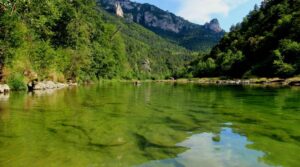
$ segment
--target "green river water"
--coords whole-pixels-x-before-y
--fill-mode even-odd
[[[189,84],[146,83],[139,86],[135,86],[129,83],[104,83],[97,85],[59,90],[52,92],[41,92],[31,93],[13,92],[8,96],[0,95],[0,167],[7,167],[132,167],[253,167],[267,167],[271,166],[294,167],[300,167],[300,88],[274,88],[227,86],[204,86]]]

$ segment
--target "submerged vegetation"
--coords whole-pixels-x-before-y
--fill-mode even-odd
[[[0,166],[30,166],[34,167],[51,166],[79,167],[92,165],[109,167],[124,166],[152,166],[199,166],[199,164],[209,164],[206,166],[222,166],[226,167],[239,166],[248,166],[263,167],[270,166],[297,167],[300,163],[299,155],[300,149],[300,134],[299,127],[300,123],[299,88],[281,88],[277,89],[257,87],[237,87],[203,86],[188,84],[143,84],[139,87],[124,83],[105,83],[73,89],[64,89],[52,92],[37,92],[33,95],[22,93],[13,93],[8,101],[0,100]]]
[[[94,0],[1,0],[0,6],[0,166],[120,166],[198,166],[202,164],[209,166],[278,166],[291,167],[300,166],[299,154],[300,150],[300,108],[299,103],[300,91],[299,87],[273,89],[272,86],[283,85],[300,86],[300,0],[264,0],[261,7],[257,7],[245,18],[243,22],[232,27],[230,32],[208,53],[193,51],[178,45],[131,21],[114,16],[98,6]],[[86,82],[100,80],[98,84],[54,91],[54,89],[77,85],[77,82]],[[199,48],[192,36],[203,33],[200,31],[188,33],[186,46],[193,42],[192,48]],[[157,84],[137,81],[120,83],[119,79],[129,80],[133,79],[158,80]],[[27,90],[38,90],[38,91],[14,93],[8,94],[8,90]],[[208,43],[202,46],[206,49],[213,43]],[[245,86],[253,83],[265,86]],[[199,84],[181,84],[183,83],[201,83]],[[262,77],[275,77],[271,79]]]

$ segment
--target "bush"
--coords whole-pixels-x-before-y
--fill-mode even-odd
[[[216,67],[217,67],[214,59],[210,58],[209,57],[206,61],[200,60],[196,66],[195,72],[195,76],[201,77],[206,75],[207,76],[212,76],[214,74]]]
[[[273,67],[275,70],[275,74],[281,77],[289,77],[293,76],[296,71],[296,69],[292,66],[294,65],[284,62],[285,57],[283,56],[279,50],[275,50],[274,52],[273,50],[273,55],[275,59],[273,62]]]
[[[8,79],[8,85],[9,85],[11,90],[18,90],[16,91],[23,90],[27,90],[27,87],[24,81],[24,77],[20,74],[12,74]]]
[[[293,76],[296,70],[295,69],[291,64],[285,63],[283,61],[279,60],[275,60],[273,64],[275,69],[276,69],[275,74],[279,75],[281,77],[289,77]]]

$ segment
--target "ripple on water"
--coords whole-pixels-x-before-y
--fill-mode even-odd
[[[108,85],[97,85],[68,90],[61,90],[46,96],[37,96],[23,95],[11,93],[8,101],[0,101],[0,166],[73,166],[103,166],[107,167],[126,166],[178,166],[198,167],[200,165],[212,167],[217,166],[230,167],[234,166],[253,167],[278,166],[289,167],[300,166],[300,161],[298,157],[300,152],[300,128],[299,97],[300,90],[288,89],[267,90],[254,88],[218,87],[186,85],[174,86],[166,84],[144,84],[137,88],[127,84],[116,84]]]

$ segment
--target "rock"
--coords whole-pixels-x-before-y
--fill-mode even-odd
[[[134,85],[136,86],[140,86],[141,84],[141,82],[139,81],[134,81]]]
[[[124,17],[124,13],[122,9],[121,5],[119,1],[116,1],[115,4],[115,9],[116,15],[120,17]]]
[[[7,84],[3,85],[4,88],[4,92],[9,92],[10,90],[9,86]]]
[[[142,68],[144,72],[151,72],[152,71],[151,67],[151,63],[149,59],[145,59],[141,64],[141,68]]]
[[[38,83],[34,85],[33,90],[44,90],[46,87],[44,83],[40,82],[38,82]]]
[[[47,81],[39,82],[33,81],[29,83],[28,86],[29,91],[40,90],[44,90],[59,89],[70,86],[77,86],[77,83],[66,84],[62,83],[56,83],[52,81]]]
[[[58,89],[63,88],[69,86],[67,84],[59,83],[56,85]]]
[[[1,84],[0,86],[0,93],[4,93],[4,90]]]
[[[56,89],[57,87],[55,83],[51,81],[46,81],[44,82],[45,88],[46,89]]]
[[[2,85],[0,85],[0,93],[8,93],[10,90],[9,86],[6,84]]]
[[[176,15],[168,11],[163,10],[153,5],[147,3],[145,4],[140,3],[128,0],[97,0],[97,3],[106,10],[119,16],[120,17],[124,17],[135,22],[144,26],[152,29],[156,29],[160,31],[166,31],[170,33],[180,34],[180,37],[186,35],[187,32],[203,30],[211,30],[218,33],[223,31],[220,26],[218,19],[214,19],[206,25],[200,25],[192,23],[179,16]]]
[[[244,85],[248,85],[251,84],[250,80],[243,80],[240,82]]]
[[[300,81],[291,81],[289,84],[289,86],[300,86]]]
[[[217,33],[222,32],[223,31],[221,27],[220,26],[218,19],[213,19],[209,22],[211,23],[207,23],[203,26],[207,29],[209,29]]]
[[[192,50],[199,50],[204,43],[209,43],[209,46],[213,47],[225,34],[225,31],[221,28],[218,20],[214,19],[210,22],[205,25],[201,25],[193,23],[187,20],[168,11],[163,10],[155,6],[148,3],[139,3],[132,0],[96,0],[97,4],[102,8],[110,13],[123,17],[126,22],[134,22],[141,25],[147,29],[152,31],[161,36],[179,44]]]
[[[274,79],[270,81],[270,83],[274,83],[283,84],[285,81],[285,79]]]
[[[247,85],[251,83],[249,80],[218,80],[214,83],[221,85]],[[214,82],[209,82],[212,83]]]

